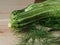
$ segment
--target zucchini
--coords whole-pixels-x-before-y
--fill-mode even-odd
[[[45,19],[44,18],[52,17],[56,17],[54,18],[59,17],[60,19],[60,14],[59,16],[60,12],[60,6],[58,0],[57,3],[55,2],[54,4],[53,2],[52,0],[52,4],[48,3],[48,2],[50,1],[46,1],[47,3],[43,2],[41,3],[33,4],[24,9],[20,10],[13,11],[11,17],[9,25],[11,25],[9,27],[19,30],[18,29],[20,30],[20,28],[24,28],[28,26],[26,25],[31,25],[36,22],[38,22],[43,19],[44,21]],[[40,5],[42,4],[43,6]],[[41,26],[43,25],[42,23]],[[51,25],[50,27],[52,27]],[[56,3],[56,6],[55,4]],[[30,10],[30,8],[31,8],[31,9]],[[46,22],[46,21],[45,20],[45,22]],[[45,25],[44,24],[44,26],[45,26]],[[47,26],[48,26],[48,25],[47,24]],[[53,27],[54,27],[54,26],[53,25]]]
[[[14,23],[11,23],[11,26],[17,28],[19,27],[19,29],[29,24],[37,21],[38,19],[38,21],[44,18],[50,17],[51,16],[56,17],[60,17],[59,15],[55,15],[54,11],[56,10],[52,8],[55,7],[58,14],[60,13],[57,11],[60,11],[60,6],[55,6],[57,7],[54,6],[50,7],[49,5],[48,7],[38,8],[27,12],[23,12],[18,14],[13,18],[15,18],[12,22]],[[45,15],[48,13],[50,15]],[[29,15],[28,16],[28,14],[29,14]]]
[[[56,29],[56,30],[59,29],[60,30],[60,1],[59,0],[48,0],[41,3],[32,4],[32,5],[30,5],[27,7],[21,10],[16,10],[11,13],[10,22],[9,22],[9,27],[12,28],[12,29],[14,32],[18,32],[19,34],[18,35],[20,36],[21,35],[22,35],[21,38],[19,37],[21,40],[19,40],[20,41],[18,45],[28,45],[31,44],[31,45],[40,45],[41,44],[41,45],[53,45],[56,44],[56,45],[59,45],[60,43],[56,43],[56,41],[58,41],[58,40],[60,41],[59,39],[60,39],[60,36],[57,36],[57,37],[56,36],[53,36],[51,34],[52,31],[51,30],[54,29],[54,30]],[[29,40],[32,39],[32,40]],[[37,39],[37,42],[36,39]],[[50,28],[48,29],[48,28]],[[16,33],[15,33],[16,34]],[[57,40],[58,39],[58,40]],[[31,41],[31,42],[30,42]],[[35,43],[36,42],[36,43]]]

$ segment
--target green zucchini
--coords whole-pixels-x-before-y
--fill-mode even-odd
[[[41,3],[38,3],[30,5],[27,7],[21,10],[16,10],[11,13],[10,22],[9,23],[9,27],[12,28],[12,29],[14,32],[19,32],[19,38],[22,40],[18,40],[20,41],[19,44],[16,45],[30,45],[28,44],[35,45],[41,45],[39,44],[44,45],[49,45],[53,44],[54,45],[54,44],[59,45],[60,43],[57,43],[60,38],[60,36],[52,36],[51,33],[53,31],[51,31],[53,28],[54,30],[57,29],[55,30],[59,29],[60,31],[60,1],[58,0],[47,0]],[[52,29],[51,30],[48,29],[48,28]],[[20,37],[20,35],[22,35],[21,38]],[[31,41],[30,43],[30,39],[32,39]],[[16,34],[18,33],[14,33]],[[36,39],[37,39],[37,40],[36,41]],[[57,39],[58,39],[58,40],[57,41]]]
[[[24,28],[24,26],[37,21],[38,20],[39,21],[41,19],[46,18],[51,16],[56,17],[60,17],[59,15],[55,15],[54,10],[55,12],[55,9],[52,8],[55,7],[57,12],[58,11],[60,11],[60,6],[55,6],[57,7],[53,6],[51,7],[45,7],[40,9],[40,8],[32,10],[27,12],[23,12],[19,14],[18,14],[13,18],[15,18],[12,22],[14,23],[11,23],[12,28],[14,26],[16,28],[18,28],[19,26],[19,30],[21,26],[21,29],[23,26]],[[46,15],[45,13],[49,13],[49,15]],[[43,15],[44,13],[45,15]],[[59,13],[60,12],[58,12],[58,13]],[[28,14],[29,14],[29,15],[28,16]]]
[[[60,15],[60,6],[58,0],[57,3],[55,2],[54,4],[53,2],[52,0],[52,4],[48,3],[50,1],[46,1],[47,3],[45,5],[45,2],[41,3],[34,4],[29,6],[26,8],[22,10],[17,10],[12,12],[11,19],[9,24],[10,26],[8,27],[11,27],[15,29],[25,28],[27,25],[30,25],[34,23],[34,22],[38,22],[42,19],[50,17],[60,17],[59,13]],[[41,6],[42,3],[43,6]],[[56,3],[56,6],[55,4]],[[30,8],[31,8],[31,9],[30,10]],[[26,10],[27,10],[27,11],[26,12]],[[45,26],[45,25],[44,24],[44,26]],[[51,26],[50,25],[50,27],[51,27]],[[54,26],[53,25],[53,27],[54,27]]]

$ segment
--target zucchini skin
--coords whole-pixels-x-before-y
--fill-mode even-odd
[[[8,24],[8,28],[9,27],[15,30],[15,28],[14,24],[11,23],[14,23],[15,18],[14,18],[16,15],[25,11],[25,9],[20,9],[22,10],[16,10],[12,11],[11,16],[10,14],[10,19]],[[16,24],[15,23],[15,25],[16,25]],[[17,23],[17,25],[18,25],[18,24]]]
[[[35,22],[41,22],[41,23],[39,23],[41,26],[47,26],[47,27],[55,28],[56,27],[55,25],[53,26],[51,25],[51,26],[49,26],[49,24],[48,25],[44,25],[47,22],[45,18],[49,19],[48,17],[58,18],[58,17],[60,18],[60,15],[59,15],[60,14],[60,5],[58,5],[59,4],[59,2],[56,2],[57,4],[54,3],[52,2],[52,4],[48,3],[48,1],[42,3],[33,4],[24,9],[21,10],[16,10],[12,12],[12,14],[11,13],[10,26],[11,28],[14,28],[14,29],[19,30],[22,28],[22,29],[28,26],[29,27],[28,25],[31,25],[34,24]],[[40,24],[43,23],[43,21],[42,20],[45,20],[44,22],[44,24]],[[58,25],[60,25],[60,23],[57,23]],[[55,21],[58,22],[58,21]],[[55,13],[55,12],[57,12]],[[47,2],[47,3],[46,2]],[[41,4],[42,4],[42,5]],[[57,19],[58,20],[58,19]],[[60,21],[60,20],[59,20]],[[50,22],[49,23],[50,23]],[[51,23],[52,24],[52,23]],[[57,29],[57,28],[56,29]]]
[[[54,6],[59,5],[60,5],[60,1],[59,0],[57,1],[54,0],[50,1],[52,0],[48,0],[40,3],[36,3],[28,5],[25,9],[25,11],[29,11],[35,9],[45,7],[49,5],[51,6],[52,5],[56,5]]]
[[[55,18],[57,17],[47,17],[49,18],[45,18],[39,21],[39,24],[43,26],[55,29],[60,30],[60,17]]]

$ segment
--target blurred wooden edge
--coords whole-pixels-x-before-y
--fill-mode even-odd
[[[8,29],[8,25],[9,19],[0,19],[0,33],[10,32],[9,27]]]
[[[37,3],[45,1],[46,0],[35,0],[35,2],[33,3]]]

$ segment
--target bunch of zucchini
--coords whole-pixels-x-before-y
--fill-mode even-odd
[[[20,10],[15,10],[11,13],[10,22],[9,22],[9,27],[12,28],[13,31],[15,31],[15,32],[19,32],[19,33],[21,32],[24,33],[25,37],[23,38],[24,39],[24,41],[20,42],[24,44],[19,44],[19,45],[41,45],[42,42],[42,45],[50,45],[50,43],[52,43],[53,42],[53,43],[56,43],[57,42],[57,44],[60,44],[60,43],[58,43],[59,41],[56,41],[56,39],[55,39],[56,37],[53,38],[53,36],[50,36],[50,32],[49,31],[47,31],[48,29],[46,29],[47,26],[49,28],[60,30],[60,0],[46,0],[47,1],[41,2],[41,3],[35,3],[35,4],[32,4],[28,6],[26,8]],[[40,44],[35,44],[35,42],[36,40],[35,39],[37,39]],[[32,44],[31,44],[31,42],[28,42],[32,38]],[[43,39],[43,41],[41,42],[41,39]],[[51,40],[49,41],[49,39]],[[47,42],[45,42],[46,40]],[[54,42],[54,41],[56,41],[56,42]],[[37,27],[39,27],[37,28]],[[58,37],[57,38],[58,39]],[[53,41],[53,40],[55,40]],[[26,37],[26,38],[25,37]],[[60,39],[60,38],[59,39]],[[28,43],[27,42],[28,42]]]

